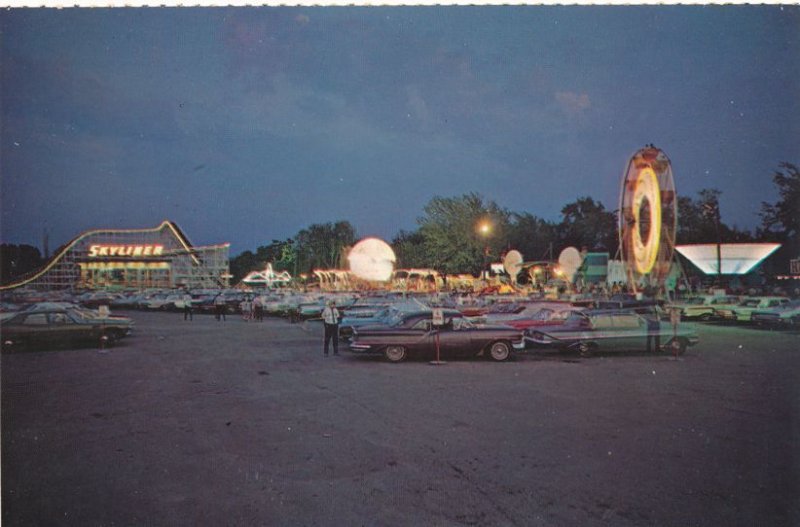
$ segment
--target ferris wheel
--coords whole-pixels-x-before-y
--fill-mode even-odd
[[[629,283],[635,292],[647,287],[661,288],[669,272],[674,250],[677,221],[677,199],[670,161],[663,151],[649,144],[635,153],[629,161],[622,181],[619,211],[619,231],[620,245]]]

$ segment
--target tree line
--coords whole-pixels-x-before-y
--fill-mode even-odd
[[[456,197],[434,197],[425,205],[416,230],[398,232],[391,241],[399,268],[431,268],[447,274],[468,273],[478,275],[487,261],[495,261],[510,248],[520,251],[528,261],[557,258],[559,250],[569,246],[617,254],[618,242],[616,213],[590,197],[582,197],[562,207],[560,221],[549,221],[528,212],[511,211],[473,192]],[[778,269],[787,269],[789,258],[797,258],[800,254],[800,169],[792,163],[781,163],[771,178],[780,196],[775,203],[762,202],[760,214],[761,224],[752,232],[726,224],[720,216],[719,201],[722,192],[717,189],[702,189],[695,197],[678,196],[678,243],[702,243],[764,241],[780,242],[784,246],[773,259]],[[270,261],[277,272],[285,270],[296,276],[320,268],[347,268],[346,253],[358,239],[356,231],[347,220],[312,225],[283,240],[272,239],[271,243],[240,253],[229,261],[234,284],[251,271],[263,269]],[[1,244],[0,249],[0,279],[5,283],[39,268],[45,263],[38,248],[28,245]],[[488,225],[486,232],[479,225]]]
[[[517,249],[528,260],[556,259],[560,250],[569,246],[608,253],[613,257],[619,249],[616,213],[590,197],[582,197],[562,207],[560,221],[549,221],[528,212],[511,211],[473,192],[456,197],[433,197],[424,208],[416,230],[398,232],[390,243],[395,252],[398,268],[430,268],[446,274],[469,273],[477,276],[487,261],[496,261],[509,249]],[[780,197],[775,203],[761,203],[761,224],[753,232],[725,223],[720,216],[719,203],[722,191],[715,189],[703,189],[694,196],[679,196],[677,240],[680,244],[697,243],[776,241],[784,246],[775,258],[777,268],[786,269],[789,258],[798,258],[798,218],[800,214],[800,169],[791,163],[782,163],[772,178]],[[300,273],[309,273],[315,268],[347,268],[346,252],[357,239],[355,230],[348,221],[314,224],[298,232],[294,237],[257,248],[255,253],[246,251],[231,260],[231,271],[236,281],[252,270],[262,268],[271,261],[276,271],[286,270],[296,276]],[[489,225],[486,233],[480,229],[480,225]]]

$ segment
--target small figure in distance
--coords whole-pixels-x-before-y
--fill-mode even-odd
[[[224,296],[221,293],[216,296],[214,301],[215,313],[215,317],[217,321],[226,321],[226,309],[227,307]]]
[[[184,321],[189,320],[193,320],[193,310],[192,297],[187,290],[185,291],[182,298],[184,305]]]

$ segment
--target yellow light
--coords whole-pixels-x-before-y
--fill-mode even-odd
[[[487,221],[481,221],[478,226],[478,230],[481,234],[485,236],[489,234],[491,229],[491,224]]]
[[[658,255],[661,231],[661,210],[660,189],[657,177],[652,168],[648,166],[641,170],[636,181],[632,201],[632,208],[634,219],[634,225],[631,235],[631,241],[636,269],[641,274],[647,274],[653,269]],[[640,229],[640,217],[642,205],[646,199],[650,204],[650,217],[647,244],[642,241]]]

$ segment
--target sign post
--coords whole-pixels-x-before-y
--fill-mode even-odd
[[[444,324],[444,316],[442,308],[434,308],[432,312],[432,330],[435,331],[434,337],[436,352],[436,359],[429,363],[433,365],[439,365],[446,364],[446,362],[440,360],[440,348],[439,333],[440,329]]]

